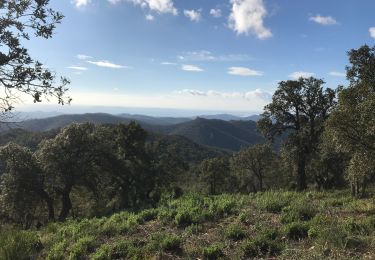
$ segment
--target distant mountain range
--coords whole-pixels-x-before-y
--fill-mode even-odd
[[[93,113],[91,114],[70,114],[38,119],[31,119],[15,124],[14,127],[36,132],[43,132],[64,127],[74,122],[78,123],[89,122],[97,124],[109,124],[128,123],[131,121],[136,121],[145,129],[151,132],[166,135],[171,135],[182,136],[187,138],[198,144],[222,149],[230,151],[236,151],[244,147],[264,142],[264,140],[259,134],[256,129],[256,122],[248,118],[258,119],[259,115],[245,118],[225,114],[210,116],[205,116],[194,118],[183,117],[179,118],[169,117],[154,117],[142,115],[133,115],[127,114],[115,115],[100,113]]]

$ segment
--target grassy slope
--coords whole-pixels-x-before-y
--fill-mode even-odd
[[[252,195],[223,195],[212,197],[189,195],[163,203],[160,207],[135,214],[124,212],[115,214],[110,217],[78,221],[72,220],[62,223],[53,223],[37,231],[3,233],[0,239],[0,259],[5,259],[5,252],[14,259],[20,259],[23,253],[39,259],[148,259],[152,258],[171,259],[215,259],[219,258],[228,259],[261,258],[276,257],[282,259],[348,259],[370,257],[375,257],[375,208],[374,199],[353,200],[347,191],[329,193],[310,192],[299,194],[291,192],[269,192]]]

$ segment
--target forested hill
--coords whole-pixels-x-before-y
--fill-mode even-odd
[[[32,119],[19,123],[15,126],[29,131],[40,132],[48,131],[64,127],[74,122],[78,123],[89,122],[99,124],[109,124],[128,123],[131,121],[136,121],[146,130],[154,133],[158,133],[168,135],[176,135],[185,137],[196,143],[226,150],[233,151],[237,151],[244,147],[263,142],[263,139],[256,130],[256,122],[249,120],[239,120],[227,121],[215,119],[210,119],[198,118],[194,119],[182,118],[162,118],[142,116],[132,116],[126,117],[126,115],[116,116],[108,114],[98,113],[94,114],[61,115],[53,117],[40,119]]]
[[[263,138],[257,133],[255,121],[226,121],[214,119],[209,119],[197,118],[197,119],[187,122],[171,126],[167,130],[168,134],[185,136],[197,143],[205,145],[224,149],[234,151],[240,150],[241,148],[263,142]]]

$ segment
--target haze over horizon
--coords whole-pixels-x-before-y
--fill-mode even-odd
[[[57,28],[54,36],[50,41],[37,40],[28,42],[30,53],[56,72],[71,79],[70,92],[73,102],[70,108],[57,108],[61,111],[80,111],[84,107],[102,107],[105,111],[112,107],[133,108],[138,110],[157,108],[161,111],[168,110],[170,115],[179,115],[178,111],[195,111],[199,114],[211,113],[252,114],[259,113],[270,100],[278,81],[311,76],[322,78],[327,82],[326,86],[334,88],[338,85],[346,83],[345,70],[347,63],[346,51],[364,44],[374,45],[375,41],[374,1],[340,1],[232,0],[187,1],[175,0],[65,0],[51,2],[51,7],[62,12],[66,17]],[[52,108],[44,104],[32,104],[32,111],[45,110]],[[27,110],[30,102],[26,101],[26,105],[18,105],[19,111]]]

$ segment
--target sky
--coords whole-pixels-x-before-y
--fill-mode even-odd
[[[69,109],[87,106],[104,107],[129,107],[171,109],[210,111],[232,113],[259,113],[270,100],[280,81],[312,76],[324,79],[327,87],[335,88],[339,85],[346,84],[345,67],[348,63],[346,51],[366,44],[375,46],[375,1],[370,0],[165,0],[50,0],[51,7],[66,15],[51,40],[33,39],[26,43],[31,55],[59,74],[67,77],[71,80],[69,95],[74,99]],[[24,107],[45,108],[45,104],[29,106]]]

